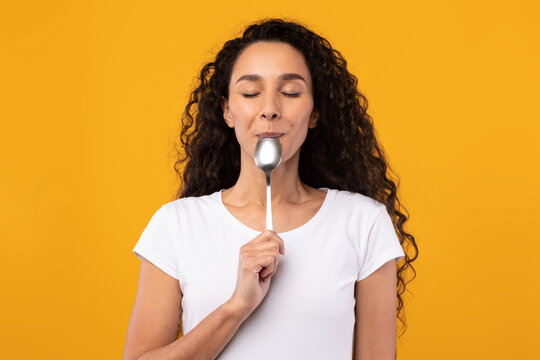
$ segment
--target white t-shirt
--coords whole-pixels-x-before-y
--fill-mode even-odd
[[[319,188],[328,192],[320,209],[307,223],[295,229],[278,234],[285,243],[286,254],[280,257],[278,268],[272,279],[268,293],[261,303],[241,325],[233,337],[217,358],[221,360],[261,360],[270,359],[351,360],[354,342],[353,335],[355,320],[355,282],[364,279],[389,260],[396,258],[401,259],[404,255],[390,217],[384,204],[361,194],[325,188]],[[132,251],[139,257],[144,257],[166,273],[179,281],[182,292],[182,329],[184,336],[218,307],[231,298],[236,286],[239,248],[260,234],[234,217],[223,204],[221,190],[205,196],[181,198],[165,204],[155,212]]]

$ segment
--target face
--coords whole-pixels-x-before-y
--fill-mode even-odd
[[[301,53],[289,44],[283,43],[275,43],[257,42],[247,47],[237,59],[233,67],[229,88],[229,100],[222,98],[222,106],[225,120],[230,127],[234,128],[237,139],[244,153],[253,158],[259,134],[267,132],[285,134],[280,137],[282,149],[282,163],[297,154],[306,137],[308,129],[316,126],[317,115],[313,110],[312,78]]]

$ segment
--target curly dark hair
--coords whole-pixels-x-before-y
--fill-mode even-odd
[[[247,46],[259,41],[288,43],[302,53],[312,77],[314,102],[314,110],[318,110],[319,118],[316,127],[309,130],[301,149],[298,169],[301,182],[315,188],[325,187],[362,194],[385,204],[388,211],[397,229],[397,234],[406,255],[398,264],[397,303],[398,319],[404,324],[404,333],[406,329],[402,295],[405,291],[405,286],[417,276],[411,264],[417,257],[418,251],[414,237],[403,229],[407,216],[400,212],[402,205],[397,196],[398,185],[387,176],[387,172],[396,175],[388,164],[382,147],[378,142],[372,119],[367,113],[368,102],[366,98],[357,88],[358,79],[347,70],[347,63],[339,51],[333,49],[329,41],[311,31],[305,26],[294,21],[271,18],[260,20],[248,26],[240,37],[227,41],[212,62],[205,64],[200,73],[197,86],[193,91],[183,113],[180,139],[184,152],[177,148],[177,158],[174,168],[180,179],[180,185],[173,198],[208,195],[235,184],[240,174],[240,147],[233,129],[227,126],[221,105],[221,98],[229,99],[229,83],[234,62]],[[404,271],[410,268],[415,275],[405,283]],[[410,257],[407,253],[411,246],[415,257]]]

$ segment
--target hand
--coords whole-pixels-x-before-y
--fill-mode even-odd
[[[279,254],[284,255],[285,250],[283,241],[274,231],[266,230],[249,242],[240,247],[239,256],[236,288],[230,300],[247,313],[251,313],[254,309],[258,307],[268,292],[272,277],[276,272],[279,261]]]

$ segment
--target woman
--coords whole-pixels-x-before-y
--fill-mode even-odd
[[[388,165],[375,136],[365,97],[357,91],[357,79],[346,70],[346,60],[326,40],[299,24],[278,19],[271,19],[247,27],[242,37],[226,42],[214,61],[203,66],[199,83],[185,109],[181,139],[186,155],[179,158],[175,168],[183,180],[175,199],[156,211],[133,250],[141,260],[139,285],[127,335],[124,359],[216,359],[342,359],[361,358],[394,359],[396,351],[396,286],[399,313],[403,307],[401,295],[406,288],[402,273],[414,261],[403,252],[402,245],[407,241],[418,251],[413,236],[403,231],[403,223],[408,218],[399,211],[396,184],[386,176]],[[282,147],[282,162],[271,174],[273,223],[276,232],[265,230],[266,188],[265,175],[254,163],[255,146],[260,136],[278,136]],[[176,340],[181,313],[183,336]],[[398,218],[397,235],[390,214]],[[398,270],[396,261],[404,260]]]

